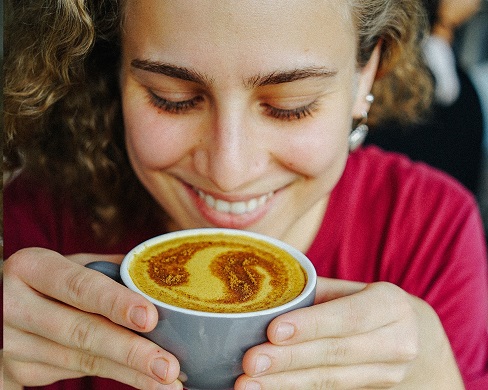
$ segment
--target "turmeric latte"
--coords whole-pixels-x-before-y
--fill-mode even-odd
[[[290,301],[299,295],[305,287],[307,280],[306,274],[297,260],[284,250],[264,241],[240,235],[212,234],[177,238],[148,247],[134,257],[129,267],[129,274],[138,288],[148,295],[160,301],[176,306],[199,311],[229,313],[257,311],[279,306]]]

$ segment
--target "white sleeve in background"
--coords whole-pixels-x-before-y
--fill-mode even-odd
[[[435,98],[438,103],[448,106],[455,102],[459,96],[460,92],[460,82],[457,73],[455,56],[451,46],[448,42],[443,39],[436,36],[429,36],[426,41],[423,48],[424,58],[435,79]]]

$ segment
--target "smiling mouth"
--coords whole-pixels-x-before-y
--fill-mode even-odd
[[[253,212],[258,208],[262,206],[272,197],[274,193],[270,192],[267,194],[245,201],[240,201],[232,202],[220,199],[216,199],[211,195],[207,194],[201,190],[195,189],[200,199],[204,201],[206,205],[215,210],[222,213],[227,213],[237,215],[241,215]]]

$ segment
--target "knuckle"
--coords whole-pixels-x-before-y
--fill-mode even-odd
[[[106,303],[100,302],[100,307],[107,307],[107,314],[109,318],[117,322],[122,321],[121,316],[121,311],[125,308],[127,300],[125,296],[117,295],[113,296],[112,294],[106,294],[103,298]]]
[[[66,281],[68,297],[73,302],[79,302],[83,300],[92,289],[92,284],[91,280],[87,276],[87,275],[84,269],[80,270],[73,271],[69,278]]]
[[[129,291],[128,289],[120,290],[121,286],[106,277],[100,273],[87,272],[87,269],[81,268],[72,272],[70,277],[66,280],[68,301],[77,306],[78,303],[90,308],[89,310],[95,312],[113,320],[118,323],[123,320],[122,310],[126,306],[127,298],[126,292]],[[111,286],[103,284],[113,282],[116,286]]]
[[[344,342],[340,339],[328,339],[326,351],[323,355],[323,365],[334,365],[339,364],[345,361],[345,359],[348,354],[348,349]]]
[[[417,357],[419,352],[418,347],[418,345],[414,340],[408,339],[405,342],[400,345],[398,345],[396,350],[395,353],[395,357],[396,357],[398,361],[403,361],[408,362],[412,361]]]
[[[343,317],[342,328],[342,332],[345,334],[353,334],[357,332],[362,327],[361,325],[363,321],[359,314],[361,311],[357,309],[354,301],[349,299],[348,298]]]
[[[329,377],[324,377],[317,383],[311,388],[314,390],[323,390],[338,389],[339,387],[338,379],[333,376],[327,376]]]
[[[398,366],[394,368],[390,368],[385,375],[384,379],[379,385],[384,388],[390,388],[395,386],[401,383],[405,378],[406,374],[406,370]]]
[[[411,303],[408,293],[392,283],[386,282],[373,283],[377,300],[383,303],[385,313],[388,313],[391,321],[412,321],[415,316],[415,311]]]
[[[84,373],[91,375],[96,375],[100,373],[101,371],[101,359],[100,357],[84,353],[80,353],[79,366],[79,370]]]
[[[316,317],[318,316],[313,316],[309,324],[310,334],[311,332],[312,339],[316,339],[320,337],[321,331],[321,323],[320,318]]]
[[[70,344],[79,349],[85,351],[92,351],[94,347],[94,343],[95,341],[98,328],[98,325],[96,321],[90,317],[84,316],[78,316],[75,320],[72,329],[69,330],[70,340]]]
[[[374,286],[375,292],[382,300],[382,301],[386,302],[390,304],[398,304],[401,300],[401,296],[404,294],[399,294],[402,290],[395,285],[389,282],[376,282],[371,285]]]
[[[127,353],[125,362],[128,367],[137,368],[141,366],[145,366],[144,361],[149,360],[148,358],[149,354],[142,353],[143,348],[140,343],[138,339],[134,338],[130,341],[130,346]]]
[[[287,357],[286,361],[284,365],[284,371],[291,370],[297,367],[296,360],[297,360],[295,354],[291,348],[288,352],[289,353],[283,354],[283,355]]]
[[[381,297],[384,302],[385,302],[398,313],[402,315],[411,310],[411,307],[408,300],[408,294],[403,290],[399,287],[389,282],[376,282],[375,285],[377,292]]]

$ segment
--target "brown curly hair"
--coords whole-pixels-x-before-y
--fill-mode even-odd
[[[150,213],[161,213],[160,208],[144,189],[131,169],[125,150],[118,80],[120,56],[120,29],[123,22],[123,0],[7,0],[5,15],[4,108],[4,166],[8,173],[22,168],[24,172],[48,182],[51,187],[68,195],[90,212],[94,227],[98,232],[110,231],[113,238],[121,234],[126,223],[134,223],[136,216],[143,218]],[[349,0],[358,33],[358,65],[365,65],[378,41],[382,41],[382,48],[379,75],[372,89],[376,99],[370,113],[370,121],[378,122],[384,119],[418,120],[420,114],[431,101],[431,80],[421,62],[419,50],[427,25],[421,2],[416,0]]]

